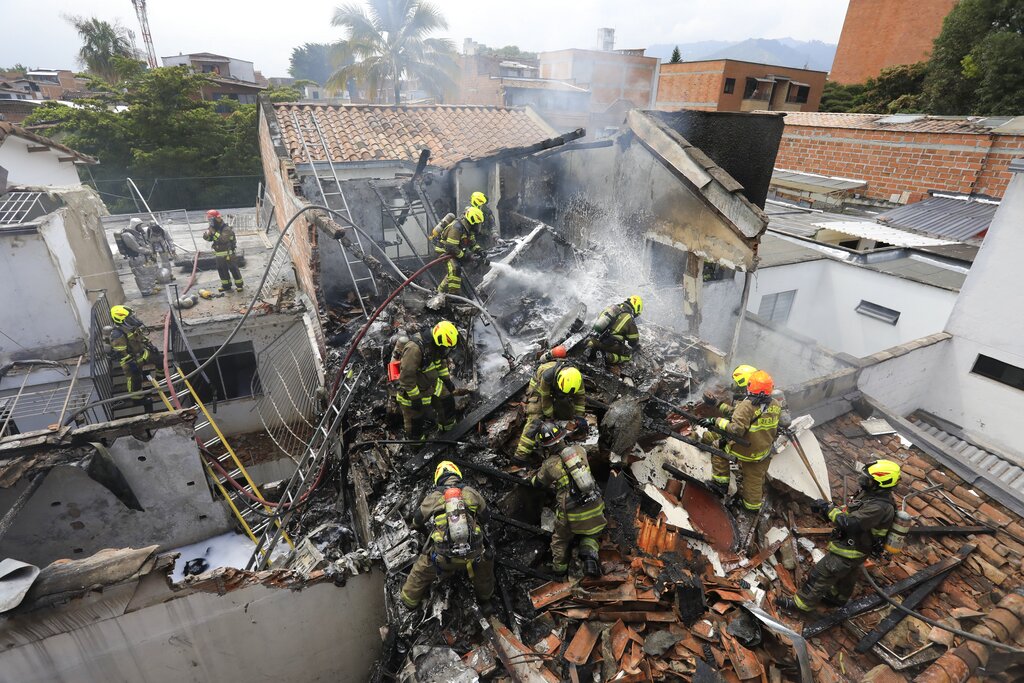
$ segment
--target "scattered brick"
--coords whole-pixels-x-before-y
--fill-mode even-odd
[[[983,498],[973,490],[960,485],[953,490],[952,494],[961,505],[971,510],[976,510],[979,505],[984,502]]]
[[[953,491],[962,481],[954,475],[950,475],[940,470],[934,468],[928,473],[928,477],[935,483],[940,484],[948,491]]]

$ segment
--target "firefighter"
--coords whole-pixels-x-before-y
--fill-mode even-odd
[[[747,387],[747,396],[734,407],[729,417],[705,418],[700,422],[705,426],[714,425],[733,435],[746,439],[750,445],[743,446],[729,440],[726,435],[724,450],[738,459],[742,481],[740,487],[740,496],[743,510],[756,513],[762,507],[764,482],[778,429],[781,410],[780,404],[772,398],[773,380],[768,373],[760,370],[751,374]],[[712,456],[713,475],[712,488],[723,495],[727,492],[730,479],[729,460],[719,456]]]
[[[531,479],[531,484],[552,490],[556,498],[555,523],[550,547],[552,556],[550,568],[557,575],[567,574],[571,547],[574,538],[578,539],[578,551],[586,576],[601,576],[598,553],[600,548],[598,538],[606,526],[603,498],[591,472],[585,449],[578,445],[563,446],[562,442],[567,432],[552,422],[543,422],[535,439],[546,456],[538,471]]]
[[[589,427],[584,417],[586,400],[582,372],[570,361],[566,360],[563,352],[545,354],[529,385],[526,396],[526,421],[513,460],[514,464],[523,465],[530,464],[541,422],[545,419],[554,419],[570,421],[574,430],[585,430]]]
[[[154,222],[149,225],[146,232],[148,241],[153,251],[159,259],[161,266],[168,269],[172,268],[174,259],[176,255],[173,241],[170,236],[162,226]]]
[[[237,291],[243,291],[243,280],[237,263],[236,248],[236,238],[233,229],[225,223],[219,211],[211,209],[207,213],[209,226],[206,232],[202,235],[203,239],[210,242],[216,258],[216,264],[220,279],[220,292],[230,292],[232,287],[232,278]]]
[[[145,297],[159,292],[160,288],[157,283],[154,252],[147,238],[141,219],[131,217],[128,227],[115,234],[115,239],[118,249],[127,259],[141,295]]]
[[[454,257],[447,262],[447,275],[438,286],[438,291],[449,294],[462,295],[462,277],[466,262],[471,259],[482,266],[488,266],[489,262],[476,238],[476,230],[484,222],[484,214],[479,208],[472,206],[465,209],[463,216],[435,229],[436,238],[435,251],[439,254],[448,254]]]
[[[459,337],[458,330],[452,322],[443,320],[431,327],[398,340],[392,358],[400,363],[399,388],[396,399],[401,409],[406,437],[411,440],[424,440],[426,436],[426,424],[428,414],[432,415],[439,431],[446,432],[456,426],[455,413],[454,384],[451,378],[447,358],[448,351],[457,345]]]
[[[128,394],[137,399],[143,384],[143,368],[148,365],[153,366],[159,375],[163,364],[162,356],[147,338],[144,325],[133,313],[131,309],[122,305],[114,305],[109,312],[115,325],[110,334],[110,343],[114,355],[124,372]]]
[[[477,229],[477,240],[483,249],[489,249],[494,245],[496,226],[493,212],[486,206],[488,201],[487,197],[482,191],[476,191],[471,194],[470,202],[470,206],[478,208],[483,214],[484,220]]]
[[[837,608],[847,604],[856,589],[858,571],[869,555],[880,555],[896,512],[892,491],[899,481],[901,470],[897,463],[886,459],[879,459],[864,466],[858,477],[860,489],[848,506],[835,506],[831,501],[817,500],[811,504],[811,509],[831,521],[835,527],[827,547],[827,553],[810,571],[805,583],[792,598],[783,596],[775,600],[775,605],[787,610],[811,611],[820,601]]]
[[[478,491],[464,483],[460,469],[451,461],[442,461],[437,465],[434,475],[434,489],[428,492],[413,517],[413,526],[426,532],[428,536],[424,549],[414,564],[400,592],[403,603],[410,609],[418,609],[425,594],[434,581],[465,571],[471,581],[480,608],[486,615],[494,612],[491,600],[495,591],[493,549],[487,541],[484,530],[489,514],[486,502]]]
[[[720,385],[703,393],[703,401],[705,405],[716,410],[717,416],[730,417],[736,405],[746,397],[750,377],[758,370],[754,366],[742,364],[735,368],[732,374],[730,391]]]
[[[633,295],[624,301],[604,309],[593,325],[592,333],[587,342],[587,357],[592,360],[597,351],[603,351],[607,365],[618,366],[631,360],[633,351],[639,350],[639,333],[635,320],[643,311],[643,302],[641,296]]]

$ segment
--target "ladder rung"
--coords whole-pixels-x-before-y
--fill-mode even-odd
[[[207,449],[211,446],[215,444],[220,442],[220,437],[218,436],[213,438],[203,443],[203,447]]]
[[[228,472],[227,476],[237,481],[240,474],[242,474],[242,470],[237,468],[233,470]],[[232,486],[229,490],[229,495],[241,495],[239,491]],[[248,490],[248,486],[244,488]],[[225,481],[221,483],[226,483],[226,479]]]
[[[194,424],[194,431],[198,432],[200,430],[210,426],[210,422],[208,420],[204,420]]]

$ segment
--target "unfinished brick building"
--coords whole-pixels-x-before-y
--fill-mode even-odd
[[[660,65],[655,108],[660,110],[695,109],[709,111],[750,111],[767,109],[773,111],[818,111],[827,73],[823,72],[727,59],[686,62]]]

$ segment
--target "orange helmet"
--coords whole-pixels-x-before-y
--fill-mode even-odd
[[[751,375],[748,384],[748,393],[758,395],[770,396],[774,388],[773,378],[767,372],[760,370]]]

